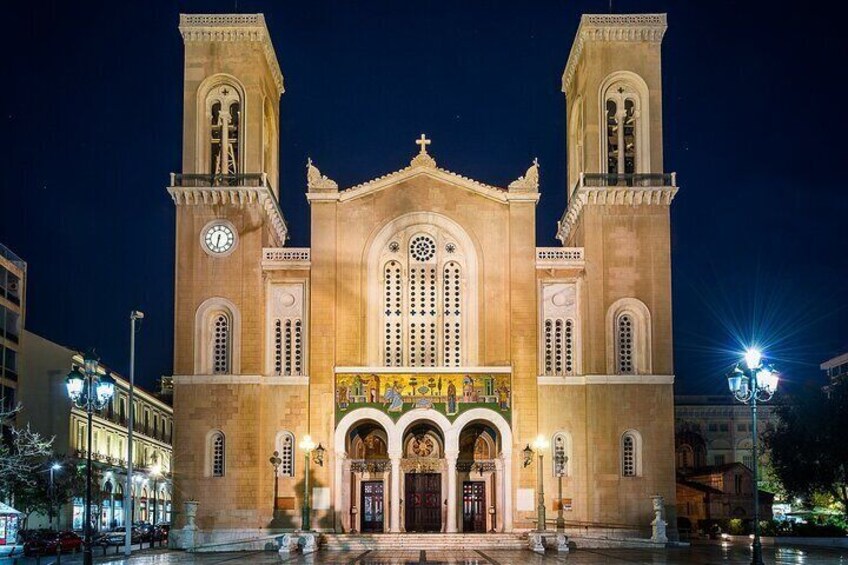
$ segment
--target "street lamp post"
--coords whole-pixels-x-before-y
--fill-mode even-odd
[[[55,499],[54,476],[54,472],[59,470],[63,467],[58,463],[53,463],[49,470],[49,506],[48,511],[49,527],[52,531],[53,525],[53,519]]]
[[[309,531],[311,528],[311,513],[309,491],[309,482],[310,462],[313,461],[319,466],[323,466],[323,458],[325,450],[321,444],[316,447],[310,436],[306,434],[300,444],[300,448],[305,451],[305,469],[304,492],[304,499],[302,511],[302,531]]]
[[[131,314],[130,341],[130,360],[128,402],[128,419],[127,428],[128,432],[127,453],[127,469],[126,484],[124,496],[125,530],[124,553],[128,558],[131,554],[132,548],[133,498],[132,494],[133,468],[134,395],[135,351],[136,322],[144,318],[143,312],[133,310]]]
[[[744,355],[744,363],[740,363],[727,375],[728,385],[731,392],[738,401],[751,406],[753,435],[752,440],[753,487],[754,537],[752,548],[752,565],[763,565],[759,523],[759,472],[758,449],[757,403],[770,401],[777,389],[779,378],[775,368],[771,364],[765,363],[761,352],[755,348],[749,348]]]
[[[273,520],[277,518],[278,483],[278,470],[282,462],[278,451],[274,451],[269,461],[273,467],[274,489],[274,494],[272,510],[272,514]]]
[[[549,447],[549,443],[544,436],[540,435],[533,441],[533,448],[528,444],[523,451],[524,457],[524,467],[529,466],[532,462],[532,457],[535,451],[538,457],[537,468],[537,489],[538,493],[537,516],[537,531],[544,532],[546,528],[546,512],[544,496],[543,465],[543,451]]]
[[[92,561],[91,534],[91,495],[92,471],[92,418],[93,412],[103,409],[113,397],[115,381],[108,373],[101,375],[97,372],[99,361],[98,357],[91,351],[84,356],[83,372],[78,367],[74,367],[67,377],[66,382],[67,391],[70,398],[77,407],[86,411],[87,420],[86,479],[86,495],[84,515],[85,525],[85,545],[83,557],[84,565],[91,565]]]

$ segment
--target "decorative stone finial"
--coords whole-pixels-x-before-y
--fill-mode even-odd
[[[420,166],[434,168],[436,167],[436,161],[427,153],[427,145],[431,145],[432,140],[426,138],[426,135],[422,133],[420,138],[415,141],[416,144],[420,146],[420,151],[411,161],[411,166]]]
[[[524,175],[512,182],[508,187],[510,192],[538,192],[539,182],[539,166],[538,159],[534,158],[533,162]]]
[[[326,176],[321,174],[320,170],[314,165],[312,160],[308,157],[307,166],[307,186],[310,191],[327,191],[338,190],[338,184]]]

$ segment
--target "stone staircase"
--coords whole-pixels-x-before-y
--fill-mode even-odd
[[[526,534],[512,533],[394,533],[368,534],[343,534],[325,533],[321,535],[320,548],[330,551],[355,551],[378,550],[412,551],[423,550],[445,550],[510,549],[525,549],[527,545]]]

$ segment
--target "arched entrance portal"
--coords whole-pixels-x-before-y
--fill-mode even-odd
[[[383,412],[370,408],[359,408],[348,413],[338,422],[335,434],[335,502],[338,531],[356,532],[363,531],[471,532],[512,531],[511,462],[512,432],[504,417],[491,409],[477,408],[464,411],[452,422],[437,410],[424,409],[407,412],[395,422]]]

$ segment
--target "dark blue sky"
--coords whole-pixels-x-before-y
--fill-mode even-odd
[[[817,363],[848,348],[848,265],[845,229],[848,207],[844,176],[846,123],[838,83],[847,49],[840,20],[831,12],[798,3],[778,9],[773,2],[614,2],[615,12],[669,12],[669,28],[663,47],[665,152],[666,171],[677,171],[681,189],[673,206],[675,353],[678,392],[720,392],[724,386],[722,375],[742,341],[757,340],[778,361],[788,380],[821,379]],[[179,12],[227,12],[236,10],[235,2],[157,2],[16,2],[4,9],[2,116],[0,143],[0,240],[29,262],[27,327],[50,339],[83,348],[95,345],[105,361],[123,373],[128,366],[128,312],[136,307],[147,314],[138,342],[139,380],[148,386],[172,368],[174,209],[165,191],[169,172],[179,169],[181,149],[182,42],[177,29]],[[559,82],[581,13],[609,11],[608,1],[490,2],[312,1],[237,2],[238,11],[265,13],[287,86],[281,101],[282,206],[291,226],[292,246],[309,246],[308,211],[304,196],[304,163],[310,154],[324,172],[345,187],[403,167],[416,149],[413,139],[426,131],[440,166],[502,187],[524,172],[533,157],[540,158],[542,198],[538,208],[538,246],[554,245],[555,224],[565,206],[565,105]]]

